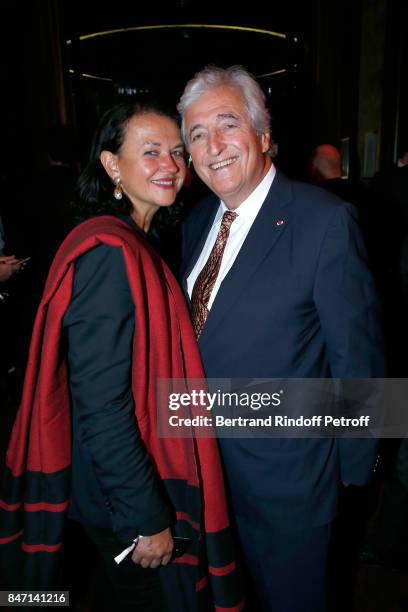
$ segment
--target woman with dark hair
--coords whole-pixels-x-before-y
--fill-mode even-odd
[[[66,237],[53,262],[36,319],[22,401],[8,450],[4,494],[0,507],[0,549],[6,550],[8,570],[14,558],[19,574],[14,588],[50,589],[55,569],[52,559],[60,549],[65,514],[83,526],[95,544],[116,594],[118,609],[148,612],[211,610],[218,604],[229,610],[239,610],[240,598],[237,589],[221,471],[215,439],[157,438],[157,379],[202,379],[202,367],[183,296],[172,274],[150,245],[146,234],[156,210],[172,205],[185,177],[185,156],[178,126],[173,117],[154,105],[120,104],[103,115],[95,135],[90,160],[79,180],[77,215],[84,220]],[[189,550],[174,561],[175,539],[188,538]]]

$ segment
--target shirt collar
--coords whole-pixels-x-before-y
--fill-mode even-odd
[[[272,163],[266,175],[246,200],[243,201],[235,211],[244,222],[252,222],[257,215],[268,193],[276,174],[276,169]],[[214,222],[219,222],[225,211],[229,210],[225,203],[221,200]]]

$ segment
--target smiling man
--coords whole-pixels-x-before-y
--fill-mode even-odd
[[[194,156],[194,164],[202,179],[212,191],[228,202],[228,208],[233,211],[252,193],[271,167],[271,158],[266,156],[270,143],[270,132],[263,131],[257,132],[248,119],[245,102],[240,92],[228,86],[222,85],[202,94],[197,102],[192,104],[187,111],[186,120],[189,126],[187,138],[190,151]],[[228,143],[227,148],[221,143]]]
[[[383,376],[383,362],[378,317],[378,305],[373,283],[365,262],[365,250],[350,206],[319,188],[290,181],[273,166],[270,155],[270,119],[262,89],[244,68],[237,66],[226,69],[206,67],[187,84],[178,107],[182,117],[182,131],[197,173],[214,194],[196,206],[185,223],[183,239],[183,283],[191,301],[192,318],[208,378],[360,378]],[[220,444],[241,544],[264,611],[285,612],[321,612],[327,610],[326,571],[331,525],[336,513],[337,498],[342,482],[363,485],[369,480],[375,453],[375,442],[343,439],[235,439],[220,439]]]

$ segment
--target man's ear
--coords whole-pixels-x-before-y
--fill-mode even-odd
[[[100,160],[105,170],[113,182],[116,177],[120,176],[117,161],[117,156],[111,152],[104,149],[100,154]]]
[[[262,147],[262,152],[265,153],[270,150],[271,142],[271,133],[269,132],[265,132],[260,134],[261,143]]]

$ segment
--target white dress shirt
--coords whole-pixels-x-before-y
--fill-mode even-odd
[[[208,310],[210,310],[221,284],[234,262],[257,215],[267,195],[276,174],[276,169],[272,164],[266,175],[249,197],[241,203],[239,207],[235,210],[237,217],[231,225],[229,236],[223,255],[219,272],[209,300]],[[228,209],[224,202],[221,202],[203,249],[198,259],[187,280],[187,288],[190,299],[196,279],[207,261],[213,247],[220,228],[223,215]]]

